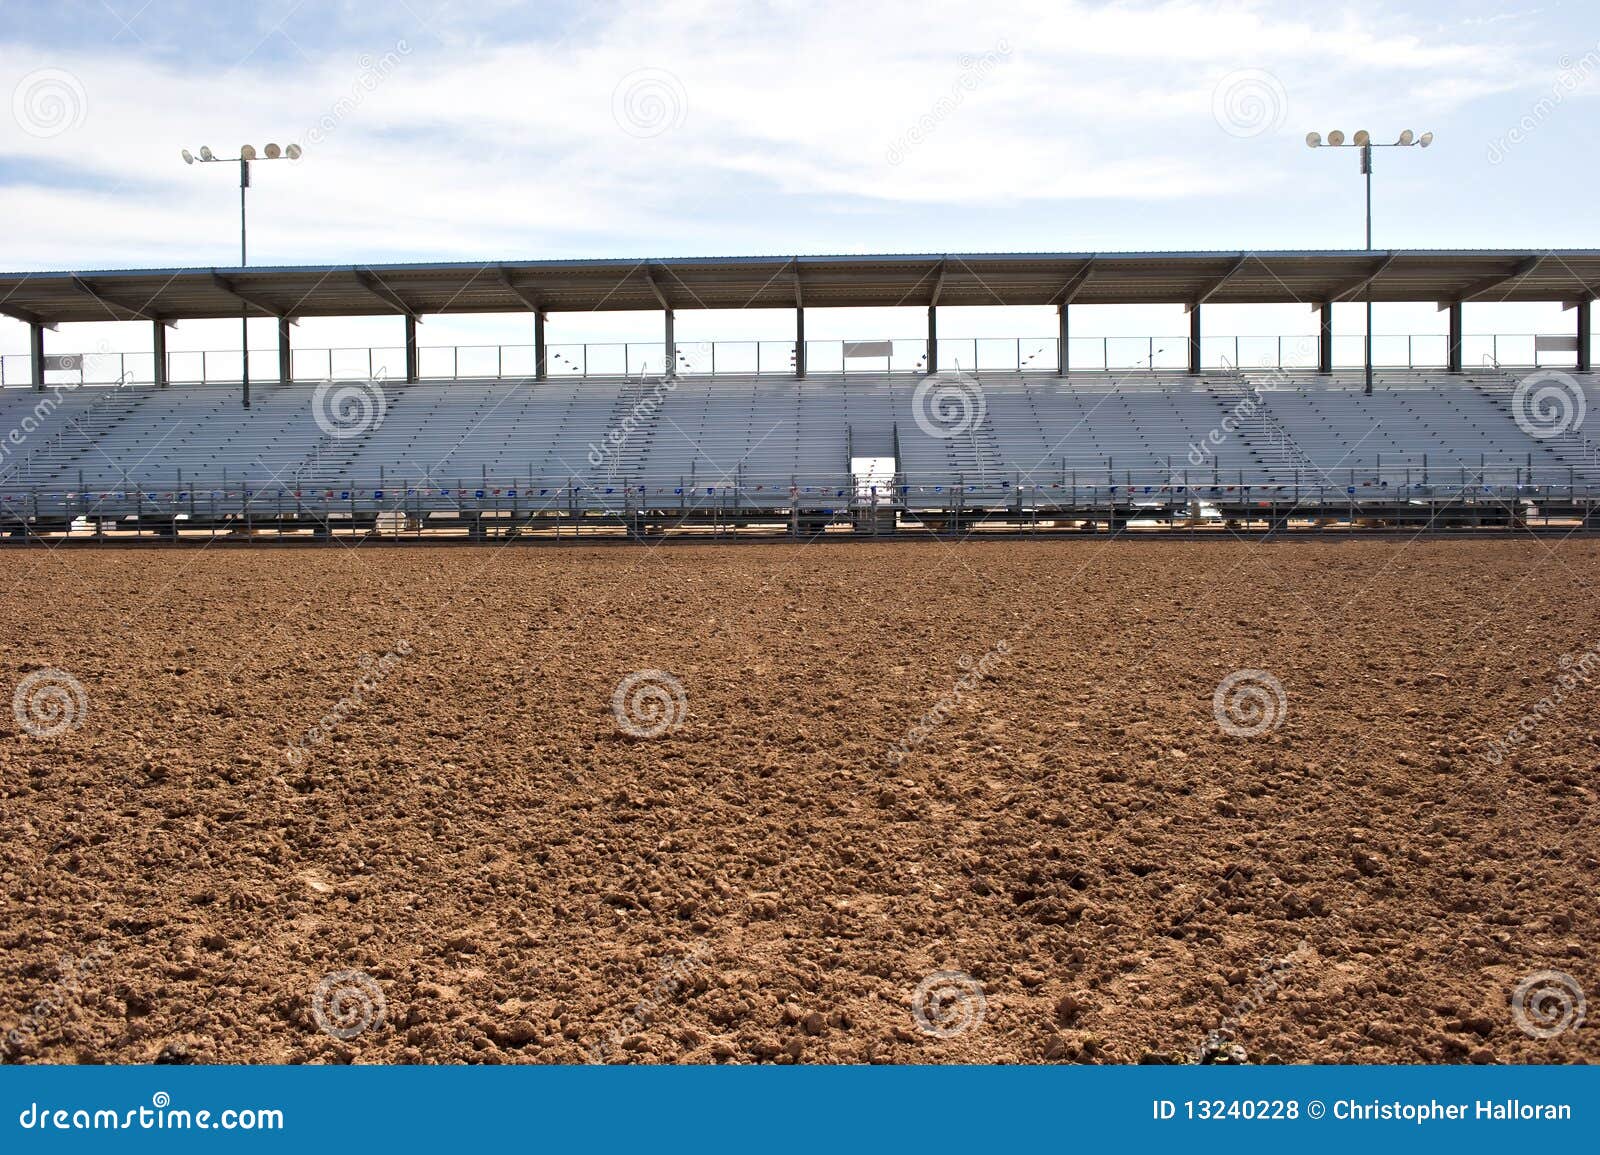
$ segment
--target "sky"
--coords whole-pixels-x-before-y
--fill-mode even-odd
[[[12,103],[0,120],[0,267],[10,270],[238,264],[237,169],[182,162],[179,150],[298,142],[304,157],[253,166],[250,264],[878,252],[1120,251],[1362,247],[1362,185],[1355,152],[1306,149],[1307,131],[1434,132],[1433,147],[1379,151],[1374,184],[1376,247],[1598,247],[1600,8],[1590,0],[1315,5],[1244,0],[1133,2],[728,3],[711,0],[628,4],[125,0],[0,0],[0,81]],[[923,325],[915,311],[809,311],[808,337],[916,336]],[[1075,310],[1073,334],[1182,334],[1186,325],[1179,307]],[[1054,317],[1045,310],[950,310],[941,317],[941,336],[1050,335]],[[679,339],[789,337],[791,314],[678,315]],[[1569,332],[1572,316],[1556,306],[1468,306],[1468,332]],[[1207,311],[1208,333],[1314,333],[1312,311],[1289,307]],[[427,319],[422,344],[532,340],[526,317]],[[553,341],[659,338],[658,316],[553,316]],[[398,320],[302,322],[297,345],[399,344]],[[148,349],[147,325],[63,326],[51,343]],[[1379,306],[1378,333],[1443,333],[1444,317],[1429,305]],[[237,326],[186,322],[172,336],[172,348],[238,348]],[[25,350],[25,326],[0,320],[0,351]],[[1335,328],[1359,333],[1360,307],[1340,307]],[[270,320],[251,342],[272,345]]]

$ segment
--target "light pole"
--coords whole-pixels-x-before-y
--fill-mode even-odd
[[[258,159],[273,160],[279,159],[296,160],[303,154],[298,144],[291,144],[281,149],[275,142],[265,145],[262,157],[251,144],[241,145],[237,158],[218,157],[206,146],[202,146],[197,157],[187,149],[181,150],[185,164],[238,162],[240,169],[240,264],[243,268],[247,263],[246,194],[250,182],[250,163]],[[241,305],[242,338],[241,343],[241,374],[243,407],[247,410],[250,406],[248,355],[248,302]]]
[[[1305,139],[1308,147],[1351,147],[1360,149],[1361,171],[1365,177],[1366,195],[1366,250],[1370,253],[1372,249],[1372,149],[1378,147],[1428,147],[1434,138],[1432,132],[1424,132],[1418,138],[1408,129],[1401,132],[1397,140],[1389,144],[1374,144],[1366,130],[1357,131],[1347,145],[1343,131],[1332,130],[1325,141],[1318,132],[1309,132]],[[1373,390],[1372,330],[1373,326],[1371,280],[1366,285],[1365,393],[1370,395]]]

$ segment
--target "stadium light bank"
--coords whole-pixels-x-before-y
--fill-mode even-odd
[[[1366,222],[1365,245],[1367,251],[1372,252],[1372,149],[1376,147],[1429,147],[1433,139],[1432,132],[1425,132],[1418,136],[1408,129],[1402,131],[1396,141],[1388,144],[1374,144],[1366,130],[1358,130],[1347,144],[1342,130],[1331,130],[1325,141],[1317,131],[1309,132],[1305,139],[1307,146],[1314,149],[1324,147],[1348,147],[1360,149],[1361,171],[1365,177],[1366,193]],[[1369,281],[1366,287],[1365,378],[1365,393],[1370,395],[1373,391],[1372,316],[1372,302]]]
[[[250,184],[250,163],[256,160],[298,160],[302,154],[300,145],[292,143],[282,148],[275,143],[268,143],[260,155],[251,144],[241,145],[237,157],[217,157],[208,146],[201,146],[198,157],[185,148],[181,153],[185,164],[206,163],[238,163],[240,167],[240,267],[247,265],[247,231],[246,192]],[[249,302],[241,302],[241,379],[244,409],[250,408],[248,350],[248,328]]]

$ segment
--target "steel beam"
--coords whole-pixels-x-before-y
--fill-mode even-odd
[[[7,316],[30,325],[39,325],[53,330],[57,327],[55,323],[45,321],[43,317],[31,311],[0,301],[0,315]]]
[[[938,372],[936,305],[929,305],[927,312],[927,373],[933,374]]]
[[[536,364],[535,369],[535,376],[537,380],[545,380],[548,376],[548,362],[546,338],[546,315],[543,309],[534,309],[534,331]]]
[[[1369,274],[1348,284],[1334,293],[1331,299],[1336,301],[1350,299],[1373,284],[1401,254],[1397,252],[1389,252],[1381,259],[1376,261],[1374,268]]]
[[[1326,375],[1331,374],[1333,367],[1333,301],[1324,301],[1317,306],[1319,317],[1318,350],[1318,373]]]
[[[92,298],[104,307],[113,320],[155,320],[157,316],[146,308],[134,306],[107,296],[94,284],[77,275],[72,275],[71,284],[80,292]]]
[[[1586,373],[1592,370],[1592,322],[1593,300],[1588,298],[1577,306],[1577,340],[1578,344],[1576,365],[1577,371]]]
[[[358,269],[353,272],[357,282],[369,293],[395,310],[404,314],[414,325],[418,318],[415,310],[397,294],[369,271]]]
[[[665,309],[664,339],[665,343],[664,347],[666,368],[665,376],[669,378],[676,377],[675,317],[675,311],[669,307]]]
[[[1063,305],[1070,305],[1074,300],[1094,272],[1094,257],[1092,256],[1083,263],[1078,270],[1068,282],[1056,295],[1056,303]]]
[[[1459,301],[1448,302],[1447,372],[1461,374],[1463,367],[1463,302]]]
[[[541,302],[529,293],[515,282],[506,268],[502,266],[497,269],[498,278],[503,286],[526,307],[537,314],[541,308]]]
[[[650,272],[646,270],[644,274],[644,281],[664,310],[670,311],[672,306]]]
[[[257,309],[262,314],[272,316],[282,315],[284,311],[281,307],[241,291],[227,278],[213,272],[210,277],[215,286],[246,306]]]
[[[1525,259],[1517,264],[1510,272],[1481,280],[1469,286],[1457,296],[1456,301],[1468,301],[1499,288],[1519,281],[1537,269],[1544,259],[1542,255]]]
[[[407,383],[415,383],[419,378],[419,359],[417,337],[417,318],[408,312],[405,317],[405,378]]]
[[[1058,315],[1058,375],[1066,376],[1070,368],[1069,343],[1069,304],[1064,303],[1057,305]]]
[[[1192,300],[1186,304],[1186,311],[1195,311],[1231,279],[1244,268],[1247,263],[1253,258],[1253,254],[1241,254],[1220,277],[1215,278],[1201,289]]]
[[[1188,373],[1198,375],[1201,371],[1202,362],[1201,351],[1202,331],[1201,327],[1202,309],[1197,302],[1189,311],[1190,330],[1188,344]]]

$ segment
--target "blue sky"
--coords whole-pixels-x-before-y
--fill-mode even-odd
[[[237,263],[236,179],[227,166],[184,166],[178,150],[298,141],[303,160],[257,165],[251,204],[251,263],[873,251],[1141,250],[1359,247],[1362,188],[1354,154],[1306,150],[1307,130],[1434,131],[1434,147],[1378,154],[1375,243],[1380,247],[1599,247],[1595,134],[1600,91],[1600,11],[1592,2],[1317,5],[1188,0],[1158,3],[687,3],[526,5],[424,1],[366,4],[4,0],[0,71],[12,114],[0,118],[0,205],[7,269]],[[1469,314],[1469,331],[1566,328],[1570,312],[1482,307]],[[785,337],[788,318],[683,318],[679,334]],[[656,333],[654,320],[558,317],[553,338]],[[1222,332],[1311,331],[1311,316],[1261,310],[1218,319]],[[1048,329],[1048,318],[980,314],[946,318],[944,334]],[[433,320],[423,340],[523,339],[518,325]],[[1075,331],[1182,331],[1181,314],[1131,310]],[[815,318],[815,335],[899,328],[918,332],[911,317]],[[359,325],[306,322],[296,340],[363,343],[392,338]],[[1443,321],[1426,307],[1380,310],[1379,331],[1438,331]],[[237,340],[189,324],[173,347]],[[0,348],[22,348],[19,327],[6,322]]]

